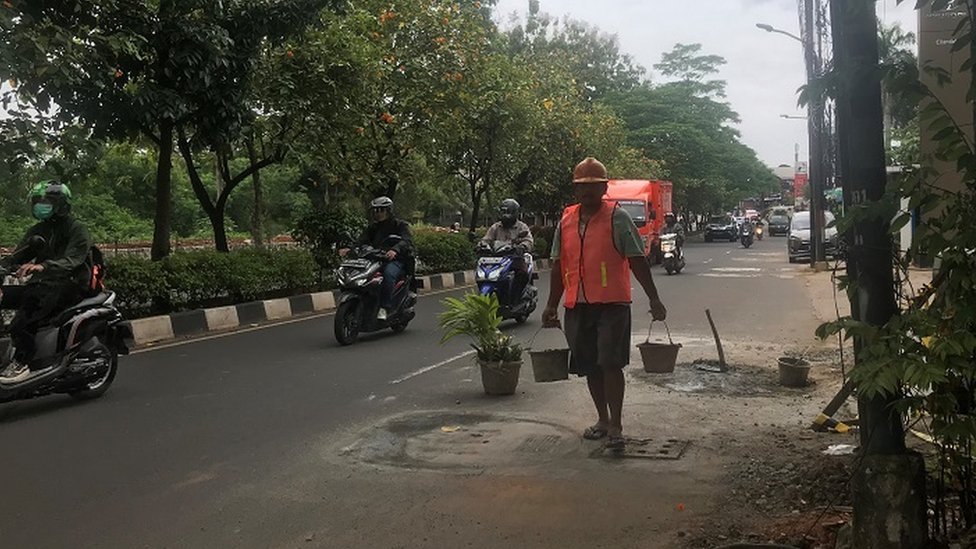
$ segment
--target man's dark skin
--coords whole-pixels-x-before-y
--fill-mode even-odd
[[[622,431],[622,413],[625,385],[623,370],[618,368],[606,368],[599,375],[587,375],[588,388],[598,412],[599,423],[618,433]],[[609,186],[605,183],[589,183],[574,185],[575,194],[580,206],[580,223],[588,222],[603,207],[603,198]],[[644,290],[650,301],[652,319],[662,321],[666,319],[667,311],[660,299],[651,274],[648,261],[630,260],[630,269]],[[550,293],[547,305],[543,313],[543,326],[549,328],[561,328],[558,309],[564,290],[564,285],[561,262],[558,258],[552,267],[550,278]]]

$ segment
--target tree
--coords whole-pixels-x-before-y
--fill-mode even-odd
[[[609,95],[605,101],[625,122],[628,132],[628,145],[638,150],[646,157],[660,162],[674,183],[676,207],[696,213],[709,213],[748,197],[777,192],[779,183],[771,171],[758,160],[754,151],[742,143],[738,132],[733,125],[740,119],[727,103],[720,101],[725,89],[725,81],[710,79],[725,61],[721,57],[700,54],[701,45],[678,45],[672,51],[663,55],[662,62],[655,66],[673,81],[656,86],[646,85],[629,92]]]
[[[172,219],[172,160],[174,140],[178,129],[192,127],[202,141],[223,138],[239,130],[242,109],[240,101],[249,66],[248,56],[264,37],[299,27],[308,14],[332,3],[328,0],[224,0],[218,3],[205,0],[78,0],[55,1],[12,0],[0,13],[0,79],[16,81],[14,93],[24,109],[33,109],[52,120],[53,132],[78,123],[91,131],[92,138],[130,138],[139,133],[155,144],[158,152],[155,182],[155,223],[152,256],[157,260],[168,254]]]
[[[589,105],[611,93],[632,90],[642,83],[646,71],[629,56],[620,52],[617,38],[585,23],[568,18],[560,20],[540,12],[538,0],[530,0],[528,13],[523,21],[512,21],[513,25],[506,33],[507,49],[510,57],[539,61],[549,69],[560,68],[570,75],[578,96]]]
[[[718,55],[701,55],[702,45],[697,43],[691,44],[683,44],[679,43],[669,52],[662,55],[662,61],[653,66],[668,79],[680,83],[683,88],[688,89],[697,96],[725,98],[726,83],[724,80],[706,80],[707,78],[717,74],[722,66],[726,64],[726,60]]]
[[[523,153],[527,145],[534,114],[528,89],[530,78],[503,54],[490,53],[478,60],[476,67],[454,90],[449,114],[440,120],[437,140],[441,145],[439,155],[444,161],[448,172],[467,183],[472,206],[470,228],[472,232],[477,228],[483,199],[496,183],[509,181],[521,171],[527,159]]]

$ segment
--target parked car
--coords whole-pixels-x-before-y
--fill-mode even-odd
[[[791,222],[788,243],[789,262],[794,263],[803,260],[810,260],[811,254],[811,247],[810,212],[805,211],[795,213]],[[824,253],[826,258],[838,258],[838,250],[839,237],[837,229],[831,225],[836,220],[831,212],[825,212],[825,224],[829,226],[825,231]]]
[[[787,215],[774,214],[769,217],[767,233],[771,236],[784,235],[788,235],[790,231],[790,219]]]
[[[711,242],[716,239],[725,240],[732,242],[738,241],[738,226],[730,216],[718,215],[720,216],[712,216],[709,220],[705,228],[704,235],[705,242]]]

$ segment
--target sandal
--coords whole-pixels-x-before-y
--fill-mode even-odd
[[[608,428],[602,424],[598,423],[583,430],[583,438],[587,440],[599,440],[608,436]]]
[[[613,433],[608,433],[608,438],[605,444],[605,448],[609,450],[618,451],[624,450],[626,444],[626,440],[620,431]]]

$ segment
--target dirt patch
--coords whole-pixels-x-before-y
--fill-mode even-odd
[[[827,456],[822,453],[831,444],[857,443],[849,436],[826,434],[767,431],[760,434],[765,441],[761,455],[756,453],[756,444],[732,444],[731,453],[739,455],[728,468],[725,481],[729,489],[720,506],[730,512],[712,518],[704,533],[689,540],[688,547],[712,547],[733,541],[743,541],[786,544],[804,548],[833,547],[838,530],[850,519],[850,483],[857,460],[857,455]]]
[[[811,392],[814,384],[802,389],[789,389],[779,385],[778,372],[769,368],[746,365],[731,365],[728,371],[723,373],[713,371],[714,363],[710,361],[698,361],[689,363],[678,363],[673,374],[649,374],[642,371],[636,371],[632,374],[635,378],[668,390],[680,393],[712,395],[722,395],[736,397],[768,397],[780,395],[800,395]]]

